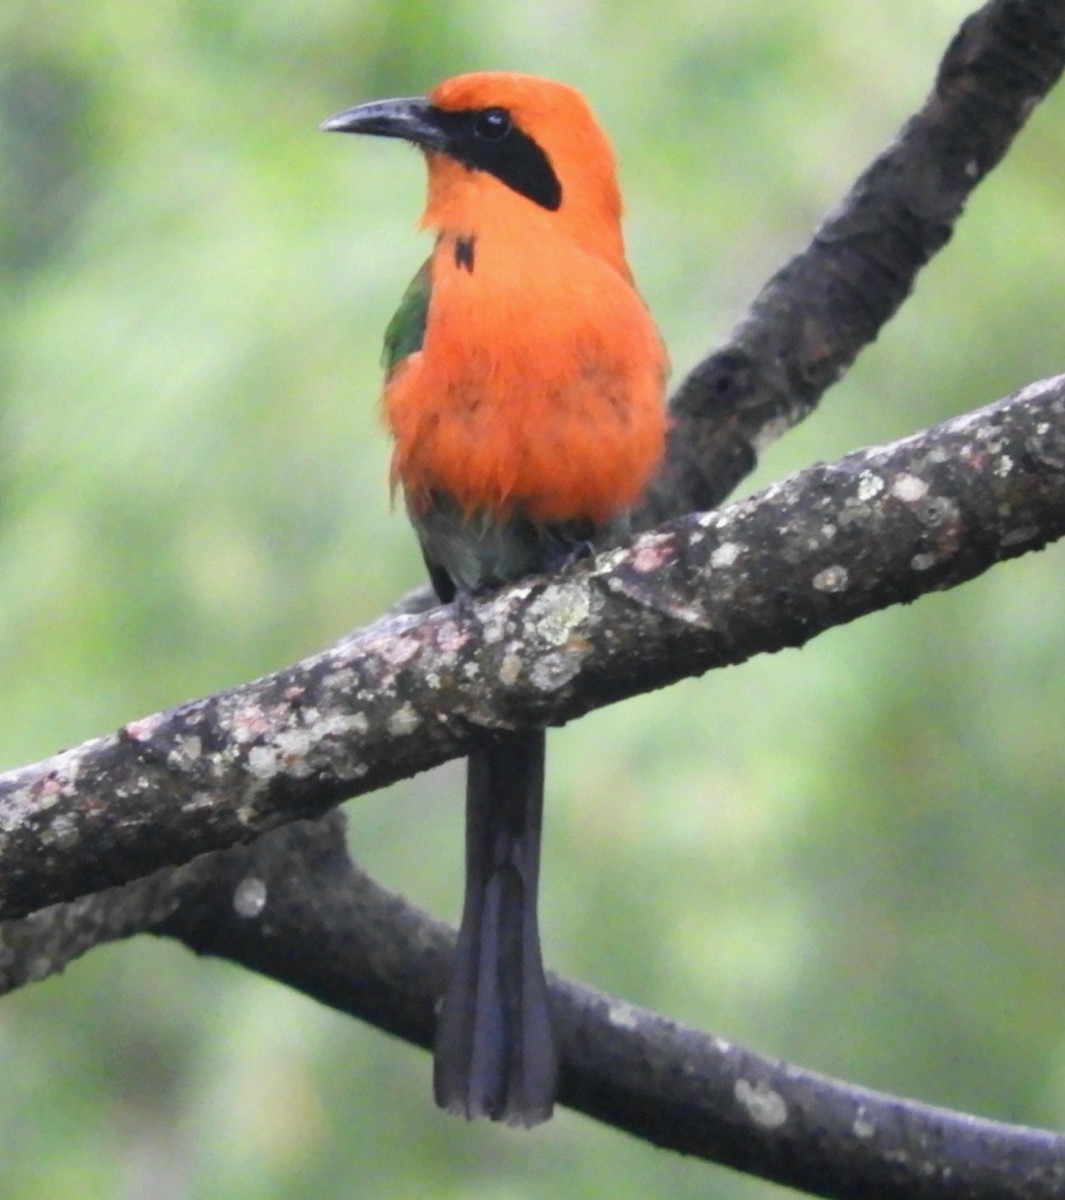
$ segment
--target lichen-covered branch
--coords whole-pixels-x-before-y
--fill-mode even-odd
[[[1040,100],[1051,90],[1065,66],[1065,6],[1058,0],[992,0],[967,19],[945,52],[928,99],[817,230],[808,246],[770,279],[724,345],[695,367],[678,389],[670,405],[674,422],[665,466],[648,499],[640,524],[646,529],[679,512],[709,509],[723,501],[752,469],[762,449],[811,413],[823,394],[877,335],[912,289],[918,273],[948,240],[971,192],[1004,155]]]
[[[1042,546],[1065,532],[1065,375],[912,437],[808,469],[738,504],[680,520],[552,579],[533,578],[474,604],[379,621],[303,662],[253,683],[132,722],[116,733],[0,777],[0,916],[15,916],[246,840],[285,821],[320,814],[341,801],[465,753],[492,728],[558,724],[602,705],[765,652],[802,644],[823,631],[876,610],[968,580],[1001,560]]]

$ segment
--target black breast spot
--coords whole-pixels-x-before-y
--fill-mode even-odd
[[[463,269],[472,274],[474,269],[475,251],[475,236],[456,238],[454,245],[454,259],[456,267]]]

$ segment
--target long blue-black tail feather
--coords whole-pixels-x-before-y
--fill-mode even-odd
[[[469,758],[466,809],[466,888],[461,926],[437,1030],[434,1064],[434,1092],[438,1105],[471,1118],[484,1116],[530,1127],[551,1117],[556,1085],[557,1067],[538,930],[537,901],[543,797],[545,733],[534,731],[501,733]]]

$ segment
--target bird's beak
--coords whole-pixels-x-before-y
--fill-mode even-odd
[[[357,133],[403,139],[427,149],[442,150],[445,145],[445,134],[439,123],[435,121],[436,111],[426,99],[415,97],[370,102],[348,109],[328,118],[320,126],[321,131]]]

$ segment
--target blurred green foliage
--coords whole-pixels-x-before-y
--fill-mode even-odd
[[[31,760],[153,710],[278,668],[371,618],[421,576],[412,536],[387,501],[387,445],[376,416],[379,334],[426,245],[412,230],[422,197],[422,164],[397,145],[319,137],[318,120],[358,100],[421,91],[451,73],[492,66],[562,77],[587,93],[620,152],[631,262],[682,373],[726,332],[749,298],[924,96],[940,53],[969,5],[953,0],[632,3],[344,2],[100,0],[89,6],[6,0],[0,18],[0,653],[5,668],[0,753],[5,766]],[[543,911],[547,959],[557,968],[690,1023],[859,1082],[1020,1122],[1065,1123],[1065,886],[1057,716],[1065,700],[1059,611],[1065,560],[1058,549],[1004,566],[969,587],[829,633],[811,646],[605,710],[553,736]],[[566,1112],[534,1135],[461,1124],[432,1108],[427,1056],[225,964],[198,961],[176,946],[145,940],[109,948],[0,1004],[0,1150],[5,1200],[561,1196],[770,1198],[780,1190],[650,1148]],[[902,435],[1065,367],[1065,95],[1043,106],[902,313],[809,423],[769,453],[751,486],[862,444]],[[362,862],[420,903],[455,916],[460,888],[460,768],[454,766],[351,805],[352,837]]]

